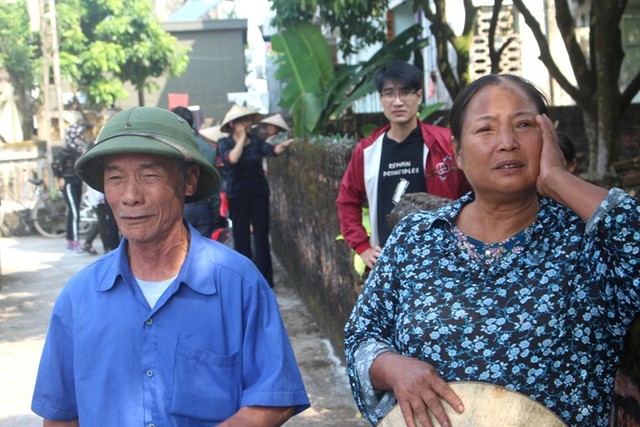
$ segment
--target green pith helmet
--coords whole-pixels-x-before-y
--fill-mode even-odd
[[[104,125],[97,138],[95,145],[79,158],[74,165],[79,176],[91,187],[104,193],[104,168],[101,159],[105,156],[117,154],[138,153],[172,157],[196,164],[201,168],[196,191],[192,196],[186,196],[186,202],[195,202],[209,197],[218,192],[220,181],[219,175],[215,169],[200,153],[194,132],[183,118],[172,112],[164,109],[153,107],[135,107],[120,112],[115,115]]]

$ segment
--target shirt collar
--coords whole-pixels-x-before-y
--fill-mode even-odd
[[[433,214],[426,217],[424,223],[419,226],[420,230],[428,230],[435,226],[437,223],[442,222],[449,224],[449,226],[455,225],[455,221],[460,212],[465,205],[471,203],[475,198],[474,192],[469,192],[451,203],[439,209],[432,211]]]
[[[433,211],[435,215],[430,215],[425,219],[424,223],[420,226],[420,230],[427,230],[432,228],[439,222],[446,222],[450,227],[454,226],[457,217],[464,206],[472,202],[475,198],[475,192],[469,192],[458,199],[440,209]],[[547,212],[549,210],[551,203],[551,199],[544,197],[538,197],[539,203],[539,209],[536,220],[534,223],[533,228],[534,233],[539,232],[543,229],[543,220],[549,216]]]
[[[211,246],[206,244],[207,239],[204,237],[187,222],[185,222],[190,234],[190,244],[184,261],[177,276],[176,283],[184,284],[196,292],[207,295],[212,295],[217,293],[217,288],[216,283],[213,279],[213,274],[210,261],[211,257],[205,254],[211,250]],[[118,248],[115,250],[113,256],[117,258],[110,264],[114,267],[109,269],[102,275],[102,279],[96,285],[96,291],[107,291],[113,288],[117,284],[123,282],[136,283],[128,261],[127,252],[126,248],[128,243],[127,239],[123,237]]]

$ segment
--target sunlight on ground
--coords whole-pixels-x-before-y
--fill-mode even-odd
[[[44,340],[26,340],[18,342],[0,343],[0,366],[2,366],[2,380],[0,383],[0,402],[13,402],[10,406],[3,408],[2,413],[2,419],[9,418],[14,416],[31,414],[30,405],[31,396],[33,389],[43,341]],[[15,396],[20,396],[20,399],[16,399]]]
[[[4,292],[0,294],[0,321],[24,315],[24,310],[35,307],[33,299],[37,296],[30,292]],[[2,303],[7,300],[21,301],[20,305],[6,305]]]
[[[60,240],[60,251],[50,252],[38,252],[36,257],[24,257],[25,251],[23,247],[19,252],[13,248],[18,245],[17,238],[0,238],[0,258],[2,275],[6,275],[15,273],[39,271],[54,267],[57,262],[65,255],[62,240]]]

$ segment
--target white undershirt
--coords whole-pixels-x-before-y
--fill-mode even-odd
[[[140,279],[136,277],[137,282],[142,292],[150,307],[153,308],[158,300],[164,292],[174,280],[178,276],[175,276],[168,279],[161,281],[145,281]]]

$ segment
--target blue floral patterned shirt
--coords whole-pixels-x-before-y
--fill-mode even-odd
[[[407,216],[395,228],[371,274],[345,328],[345,345],[349,377],[356,402],[366,418],[375,425],[396,403],[392,392],[380,392],[372,387],[369,375],[370,364],[381,352],[392,351],[433,364],[445,381],[482,381],[504,386],[527,395],[548,407],[570,425],[608,426],[611,407],[611,394],[620,350],[628,327],[640,310],[640,203],[619,189],[612,189],[587,224],[572,211],[548,198],[541,198],[536,221],[521,233],[506,253],[490,262],[484,257],[474,257],[456,231],[455,219],[463,207],[474,199],[472,193],[435,212],[421,211]]]

